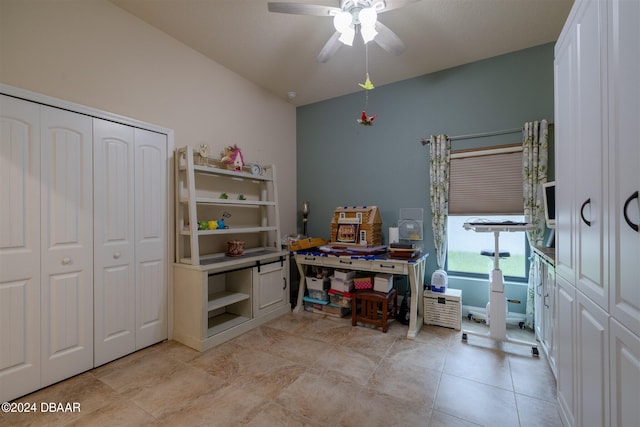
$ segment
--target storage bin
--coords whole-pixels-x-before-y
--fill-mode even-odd
[[[374,290],[378,292],[388,293],[393,287],[393,274],[387,274],[381,273],[376,275],[374,279]]]
[[[306,284],[308,289],[319,290],[328,290],[330,286],[330,282],[329,279],[324,278],[308,277],[307,275],[306,280]]]
[[[337,291],[349,293],[353,290],[353,282],[352,280],[346,281],[339,280],[332,276],[331,281],[331,289]]]
[[[322,301],[329,301],[329,295],[327,291],[326,290],[308,289],[309,298]]]
[[[327,301],[317,300],[311,298],[307,296],[303,296],[304,307],[305,311],[308,311],[316,313],[323,313],[324,309],[324,308],[328,303]]]
[[[353,280],[355,277],[355,271],[353,270],[337,270],[337,268],[334,272],[334,277],[336,280],[347,281]]]
[[[328,315],[338,317],[344,317],[350,314],[351,312],[351,308],[349,307],[344,307],[331,304],[330,304],[323,306],[323,312]]]
[[[462,314],[462,308],[461,299],[462,291],[458,289],[451,289],[447,288],[444,293],[438,292],[433,292],[428,290],[424,291],[424,324],[431,325],[436,325],[461,330]]]
[[[355,290],[372,289],[373,287],[373,278],[371,277],[360,277],[362,278],[357,278],[353,279],[354,285]]]
[[[341,292],[334,289],[330,289],[329,292],[329,296],[331,304],[341,307],[345,307],[349,308],[351,307],[352,295],[351,293]]]

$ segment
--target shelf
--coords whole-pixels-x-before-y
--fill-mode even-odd
[[[236,315],[229,313],[223,313],[223,314],[209,318],[208,319],[208,323],[207,336],[210,337],[220,333],[228,329],[232,328],[250,320],[248,317]]]
[[[228,176],[233,178],[250,180],[259,181],[271,181],[272,179],[271,174],[267,172],[263,175],[254,175],[248,172],[241,172],[227,169],[203,166],[194,165],[194,172],[197,173],[213,175],[223,175]],[[179,170],[186,170],[186,165],[185,167],[181,166]]]
[[[245,206],[275,206],[275,201],[246,200],[230,199],[215,198],[197,197],[195,201],[198,204],[230,205]],[[189,199],[185,197],[180,199],[180,203],[189,203]]]
[[[285,251],[280,251],[273,248],[255,248],[245,251],[245,255],[238,257],[231,257],[227,256],[223,253],[219,253],[200,256],[200,266],[205,266],[210,265],[221,264],[226,262],[239,263],[251,262],[260,260],[266,258],[270,258],[276,256],[284,256],[289,252]],[[185,264],[192,264],[192,259],[188,257],[180,259],[180,263]]]
[[[250,295],[243,293],[225,291],[225,292],[216,293],[216,294],[209,295],[208,308],[208,312],[242,301],[250,299]]]
[[[197,230],[194,234],[198,236],[213,235],[236,234],[241,234],[274,231],[278,228],[274,226],[268,226],[266,227],[235,227],[226,229],[208,230]],[[183,230],[179,232],[182,235],[190,236],[191,232],[188,230]]]

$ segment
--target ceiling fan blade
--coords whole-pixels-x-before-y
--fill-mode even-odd
[[[385,50],[396,55],[402,54],[405,50],[405,46],[401,39],[391,30],[386,26],[378,21],[376,24],[376,29],[378,33],[374,39],[377,44]]]
[[[339,41],[340,33],[336,31],[331,37],[322,49],[317,57],[317,61],[321,63],[327,62],[338,50],[341,46],[343,44]]]
[[[410,4],[417,2],[421,0],[384,0],[385,5],[386,6],[377,13],[380,13],[387,12],[387,11],[395,9],[406,6]]]
[[[328,6],[296,3],[278,2],[268,2],[268,8],[269,12],[306,15],[323,16],[332,16],[332,13],[342,12],[340,8]]]

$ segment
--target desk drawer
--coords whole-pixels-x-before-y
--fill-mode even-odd
[[[379,261],[375,261],[371,263],[371,271],[388,273],[391,274],[395,274],[408,275],[408,264],[405,262],[397,262],[390,260],[381,260]]]
[[[324,265],[323,260],[326,258],[324,257],[309,255],[296,255],[296,261],[302,264],[307,265],[311,265],[322,266]]]

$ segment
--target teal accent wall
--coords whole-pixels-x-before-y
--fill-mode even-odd
[[[553,43],[551,43],[379,87],[369,92],[367,113],[379,115],[371,127],[357,124],[365,104],[365,90],[297,108],[297,204],[299,209],[304,199],[310,201],[308,235],[330,239],[330,223],[335,207],[347,205],[374,205],[379,206],[383,221],[384,243],[387,243],[388,227],[396,225],[400,208],[424,208],[425,250],[434,255],[428,192],[429,184],[428,148],[419,141],[432,135],[443,133],[452,136],[494,131],[521,127],[524,122],[544,119],[553,121]],[[452,150],[521,142],[521,133],[454,141]],[[476,300],[477,289],[468,291],[469,298],[465,298],[465,282],[450,278],[450,286],[463,289],[463,304],[484,306],[486,301]],[[427,280],[436,268],[435,256],[430,256],[427,265]],[[371,81],[376,85],[376,64],[369,63]],[[303,231],[301,215],[298,211],[299,232]],[[550,147],[550,159],[554,151]]]

